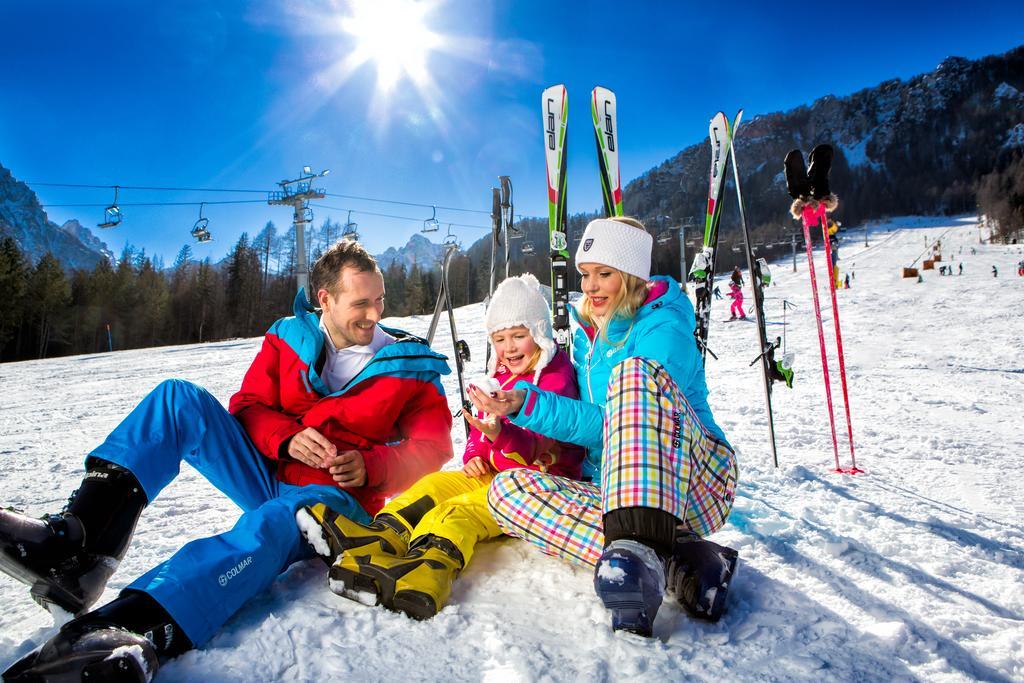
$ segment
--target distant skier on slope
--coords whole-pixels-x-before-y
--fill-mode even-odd
[[[572,345],[573,360],[584,398],[578,401],[546,392],[524,382],[493,397],[471,388],[470,398],[479,410],[508,416],[514,424],[548,436],[588,447],[584,473],[594,483],[583,483],[523,468],[497,474],[489,492],[490,507],[502,529],[570,562],[595,568],[595,591],[612,613],[612,628],[649,636],[666,585],[692,614],[714,621],[721,615],[737,553],[700,538],[721,529],[731,511],[737,479],[736,455],[711,415],[702,361],[692,334],[696,319],[692,304],[671,277],[650,277],[652,237],[636,219],[615,217],[590,222],[574,255],[584,295],[580,308],[570,307],[577,324]]]
[[[744,310],[744,296],[742,291],[743,279],[742,274],[739,267],[735,267],[730,277],[729,292],[727,296],[733,300],[730,309],[731,316],[729,320],[746,319],[746,314]]]
[[[744,297],[741,285],[734,281],[730,281],[729,288],[728,297],[732,299],[730,310],[731,315],[729,320],[743,319],[747,318],[744,309]]]
[[[323,504],[305,508],[296,515],[306,536],[331,565],[330,586],[336,593],[362,602],[366,596],[385,607],[418,619],[432,618],[447,602],[454,579],[469,563],[477,543],[504,535],[487,507],[487,490],[496,472],[523,467],[578,481],[585,452],[581,447],[562,443],[516,426],[504,417],[467,414],[471,426],[463,458],[463,470],[430,473],[388,503],[368,525],[351,519]],[[556,346],[552,330],[551,309],[534,275],[526,274],[504,280],[494,291],[486,313],[487,338],[493,349],[487,380],[471,384],[486,392],[509,388],[519,380],[558,395],[578,400],[577,381],[568,355]]]
[[[250,599],[264,592],[290,564],[313,556],[294,522],[294,512],[306,504],[325,503],[359,521],[368,521],[386,499],[452,458],[451,417],[439,378],[450,372],[443,356],[432,351],[422,339],[378,325],[383,313],[384,281],[376,262],[357,242],[343,241],[328,249],[314,264],[309,281],[323,315],[318,317],[303,291],[296,297],[295,315],[275,322],[227,410],[212,394],[186,381],[170,380],[157,385],[86,460],[86,476],[62,513],[39,519],[0,509],[0,569],[28,585],[39,604],[53,604],[78,615],[40,648],[4,672],[4,681],[149,681],[161,662],[207,642]],[[142,509],[177,477],[182,461],[188,462],[244,511],[232,530],[192,541],[128,586],[111,602],[89,613],[127,549]]]
[[[730,281],[742,287],[744,284],[744,280],[739,266],[735,266],[730,276]]]

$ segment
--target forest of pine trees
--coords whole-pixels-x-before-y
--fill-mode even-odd
[[[254,239],[244,233],[221,265],[212,264],[209,259],[197,260],[190,245],[183,246],[170,267],[143,252],[127,246],[114,265],[102,260],[92,271],[66,271],[50,253],[33,264],[22,254],[13,238],[0,240],[0,350],[0,361],[24,360],[74,354],[191,343],[262,335],[274,320],[291,314],[295,293],[293,231],[280,236],[271,222]],[[440,279],[437,271],[393,264],[384,271],[387,293],[386,316],[432,313]],[[452,291],[457,306],[486,296],[486,279],[471,276],[470,258],[462,253],[453,259],[451,271]],[[327,243],[322,237],[337,239],[329,220],[326,229],[313,236],[310,258],[315,259]]]

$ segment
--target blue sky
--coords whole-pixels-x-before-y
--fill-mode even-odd
[[[706,135],[708,120],[715,111],[744,108],[747,116],[788,109],[827,94],[844,95],[894,77],[904,78],[932,69],[949,54],[975,58],[1024,44],[1024,13],[1019,2],[930,2],[924,10],[911,3],[798,3],[588,2],[453,0],[386,9],[396,20],[419,13],[437,41],[422,63],[428,79],[399,78],[384,96],[373,58],[340,80],[338,65],[370,39],[343,19],[357,12],[349,1],[236,2],[53,1],[4,2],[0,32],[0,162],[24,182],[272,190],[278,180],[295,177],[303,165],[332,170],[322,184],[331,193],[490,211],[490,189],[500,173],[512,176],[518,213],[546,215],[539,99],[544,86],[564,81],[570,96],[569,212],[598,209],[601,203],[587,97],[595,84],[617,91],[623,184]],[[252,200],[250,204],[206,205],[215,242],[195,246],[196,255],[224,256],[244,230],[254,235],[270,219],[283,231],[291,220],[287,208],[268,206],[260,194],[122,191],[120,203]],[[125,223],[111,231],[93,230],[117,252],[127,241],[170,261],[188,237],[199,206],[124,207]],[[344,222],[351,208],[367,246],[374,253],[406,242],[432,210],[333,197],[322,202],[335,209],[314,208],[316,226],[327,217]],[[110,190],[33,186],[54,222],[75,218],[92,227],[102,218],[102,208],[54,204],[107,204]],[[438,210],[440,222],[488,226],[487,215]],[[456,227],[466,245],[486,231]],[[408,221],[371,216],[359,211],[408,216]]]

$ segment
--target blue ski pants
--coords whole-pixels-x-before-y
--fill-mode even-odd
[[[141,484],[150,502],[178,475],[182,459],[190,464],[242,509],[242,515],[230,531],[189,542],[167,560],[158,565],[124,589],[148,592],[174,619],[196,647],[206,643],[234,613],[250,599],[266,590],[280,573],[295,562],[314,555],[295,524],[294,513],[303,506],[320,502],[355,521],[370,522],[370,517],[351,495],[338,487],[317,485],[297,486],[276,480],[274,463],[258,452],[237,420],[207,390],[180,379],[161,382],[90,455],[130,469]]]

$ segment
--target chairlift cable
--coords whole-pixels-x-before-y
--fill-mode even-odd
[[[256,203],[265,204],[265,200],[226,200],[224,201],[207,201],[203,202],[199,201],[185,202],[119,202],[117,206],[147,207],[150,206],[198,206],[202,204],[215,205]],[[85,208],[106,207],[110,205],[104,203],[78,204],[51,204],[47,203],[39,205],[43,208],[60,208],[81,207]]]
[[[490,215],[488,211],[459,207],[445,206],[398,200],[333,193],[325,193],[325,196],[330,197],[414,207],[431,208],[438,210]],[[120,189],[129,190],[228,193],[251,193],[265,195],[268,190],[244,189],[145,186],[117,185]],[[26,182],[28,186],[97,189],[113,189],[115,185],[34,182]],[[91,206],[84,204],[49,205],[52,206]],[[517,213],[516,218],[523,219],[522,215]]]
[[[359,214],[369,216],[388,218],[413,222],[422,223],[423,219],[417,217],[403,216],[357,210],[351,210],[353,214]],[[457,227],[485,230],[489,231],[491,228],[477,225],[456,223],[446,223],[446,225],[451,225]],[[339,211],[348,211],[351,209],[315,203],[311,203],[310,206],[325,209]]]

